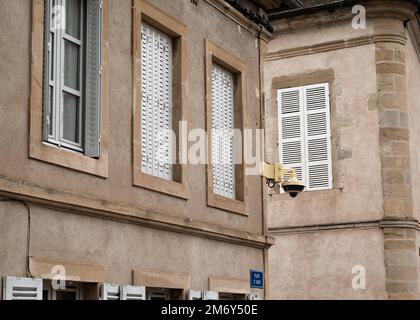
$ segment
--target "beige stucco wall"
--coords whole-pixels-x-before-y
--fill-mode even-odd
[[[416,219],[420,219],[420,200],[418,196],[420,192],[420,156],[418,147],[420,143],[420,112],[419,108],[420,94],[420,58],[416,51],[413,43],[414,39],[407,33],[408,40],[406,47],[407,93],[409,116],[410,140],[410,157],[413,200],[413,215]],[[418,283],[420,283],[420,258],[417,256],[417,269]],[[416,248],[420,248],[420,232],[416,232]]]
[[[53,193],[60,191],[83,195],[90,198],[149,208],[163,213],[259,234],[262,232],[261,180],[257,177],[249,177],[250,217],[245,217],[206,207],[206,166],[189,166],[189,187],[191,191],[189,202],[184,200],[132,186],[132,58],[132,0],[110,1],[110,122],[109,177],[105,179],[34,160],[28,158],[28,139],[29,135],[28,100],[30,96],[31,28],[31,0],[20,0],[16,1],[0,0],[0,29],[6,31],[0,41],[0,117],[1,121],[0,130],[0,175],[14,181],[24,181],[28,185],[38,185]],[[188,1],[151,0],[152,3],[187,26],[189,31],[188,40],[188,65],[187,96],[188,128],[205,128],[204,39],[206,38],[225,49],[245,62],[248,66],[247,99],[249,108],[247,123],[249,128],[255,128],[259,119],[259,101],[255,90],[259,84],[258,48],[256,44],[256,36],[228,18],[205,1],[200,1],[199,6],[195,6]]]
[[[373,230],[352,230],[330,231],[307,234],[286,235],[276,236],[276,245],[269,250],[270,299],[386,299],[384,258],[383,251],[383,235],[380,229]],[[366,290],[355,290],[352,286],[352,279],[357,275],[352,273],[353,267],[358,265],[364,266],[366,270]]]
[[[191,288],[203,290],[208,290],[208,277],[248,279],[250,269],[263,270],[261,250],[210,240],[158,230],[143,227],[126,223],[122,223],[78,215],[70,212],[61,212],[34,205],[30,209],[31,223],[29,245],[29,256],[52,259],[58,261],[105,265],[106,273],[106,282],[120,284],[132,284],[132,270],[139,269],[161,272],[174,272],[189,273],[191,277]],[[23,203],[11,202],[0,202],[0,276],[27,276],[28,232],[28,213]]]
[[[132,284],[131,271],[136,268],[158,271],[191,273],[191,288],[208,289],[208,277],[249,279],[249,269],[263,270],[263,219],[261,195],[261,179],[256,176],[248,177],[249,199],[249,217],[207,207],[206,170],[205,165],[189,166],[189,201],[133,186],[132,149],[132,85],[132,0],[110,0],[109,73],[110,77],[109,130],[110,134],[108,178],[102,178],[29,158],[29,100],[30,96],[32,0],[0,1],[0,66],[0,193],[3,185],[24,187],[26,191],[35,190],[42,199],[32,199],[29,191],[25,196],[31,207],[30,245],[29,255],[34,257],[103,265],[106,269],[106,282]],[[206,1],[200,1],[198,7],[185,0],[152,0],[148,1],[188,27],[187,53],[186,108],[189,129],[205,128],[205,38],[244,61],[247,66],[247,128],[257,128],[260,123],[260,99],[257,90],[260,81],[258,36],[244,28]],[[0,202],[0,276],[27,276],[28,213],[22,203]],[[102,214],[112,214],[115,208],[135,217],[138,212],[142,212],[141,220],[132,219],[147,225],[147,219],[160,219],[172,229],[183,227],[182,234],[159,229],[102,219]],[[80,199],[79,206],[96,204],[104,205],[80,211],[66,203],[66,209],[56,208],[69,199]],[[239,242],[248,240],[250,234],[260,238],[259,249]],[[4,195],[8,197],[19,197],[20,187]],[[219,237],[219,241],[196,235],[201,232]],[[55,210],[39,204],[53,204]],[[171,224],[176,217],[178,225]],[[222,226],[224,232],[215,231]]]
[[[339,20],[325,25],[318,23],[316,28],[306,28],[279,32],[269,46],[268,54],[272,57],[266,62],[264,84],[267,97],[267,156],[270,161],[278,160],[278,131],[277,108],[273,88],[273,80],[301,75],[302,79],[309,75],[324,71],[333,72],[333,79],[330,84],[333,176],[333,190],[306,192],[293,199],[276,191],[269,191],[268,202],[268,225],[277,242],[269,251],[270,299],[383,299],[387,298],[385,276],[383,232],[376,223],[366,229],[357,222],[379,221],[383,215],[383,202],[379,140],[379,128],[378,113],[373,103],[377,88],[375,57],[375,45],[367,43],[354,46],[343,43],[371,34],[372,29],[369,24],[367,30],[353,30],[350,20]],[[357,265],[367,268],[366,290],[356,290],[352,288],[352,268]],[[321,44],[327,48],[323,51],[293,57],[293,50]],[[342,41],[335,50],[327,50],[328,42]],[[281,52],[282,59],[273,58],[275,52]],[[319,230],[318,225],[326,225],[329,231]],[[336,224],[347,224],[343,229]],[[301,227],[298,231],[289,227]],[[348,223],[355,223],[354,228]],[[314,226],[310,231],[307,226]]]
[[[407,93],[409,116],[410,142],[410,147],[411,155],[410,153],[412,187],[413,195],[413,213],[415,218],[420,219],[420,198],[417,196],[420,192],[420,155],[418,146],[420,145],[420,110],[419,106],[420,96],[420,59],[413,44],[413,40],[408,32],[407,35],[408,39],[406,47]]]
[[[382,217],[382,195],[378,141],[378,112],[369,108],[369,102],[376,91],[375,51],[373,44],[344,49],[265,62],[265,88],[267,96],[271,92],[273,79],[280,76],[304,74],[319,70],[333,69],[335,80],[330,90],[331,98],[331,114],[334,190],[309,192],[304,193],[296,200],[274,191],[268,202],[268,227],[280,227],[376,220]],[[270,160],[278,160],[278,126],[276,101],[269,95],[266,102],[269,114],[267,124],[267,152]],[[359,36],[360,31],[350,32],[351,24],[343,23],[344,25],[330,27],[329,32],[318,32],[317,41],[326,42],[331,40],[331,35]],[[313,41],[313,30],[306,32],[300,32],[293,42],[294,46],[303,46]],[[282,34],[269,45],[269,53],[288,48],[288,41],[282,41]]]

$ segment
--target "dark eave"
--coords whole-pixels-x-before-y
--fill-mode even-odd
[[[241,0],[224,0],[237,10],[243,15],[250,20],[255,23],[263,27],[268,31],[273,33],[273,28],[271,24],[268,19],[268,17],[264,15],[260,15],[258,12],[254,12],[254,11],[246,7],[242,4]],[[253,1],[258,7],[262,8],[258,2],[259,1]]]

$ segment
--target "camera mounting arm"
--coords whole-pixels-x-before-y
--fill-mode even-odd
[[[269,164],[264,162],[262,164],[262,176],[267,179],[267,184],[270,188],[274,188],[278,183],[283,188],[285,192],[289,193],[294,199],[299,193],[304,191],[305,187],[304,183],[298,180],[297,174],[295,169],[286,167],[280,163]],[[288,180],[285,180],[285,174],[289,174]]]

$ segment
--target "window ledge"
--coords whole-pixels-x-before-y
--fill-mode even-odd
[[[89,158],[80,153],[64,148],[40,141],[31,141],[30,148],[30,153],[29,157],[33,159],[75,170],[104,178],[108,178],[108,156],[106,152],[102,152],[100,159]]]
[[[154,191],[186,200],[190,199],[189,198],[189,192],[187,184],[179,182],[167,180],[157,177],[145,174],[141,172],[141,168],[134,168],[134,171],[133,185],[139,187],[145,188]]]
[[[209,193],[208,196],[207,206],[219,209],[244,216],[249,216],[248,208],[245,202],[243,201],[235,200],[220,196],[213,193]]]

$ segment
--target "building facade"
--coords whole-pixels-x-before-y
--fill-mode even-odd
[[[0,273],[3,299],[190,299],[264,298],[264,290],[250,288],[250,270],[265,270],[267,266],[267,250],[274,242],[265,233],[262,178],[243,174],[245,166],[232,163],[231,141],[222,139],[219,146],[210,138],[203,142],[210,150],[199,165],[180,160],[197,141],[197,136],[189,136],[189,143],[182,139],[184,130],[212,128],[223,125],[230,129],[257,129],[261,127],[261,51],[270,38],[262,19],[251,19],[226,1],[154,0],[22,0],[16,1],[0,0],[0,102],[1,106],[0,147]],[[207,165],[205,160],[213,155],[229,159],[224,166]],[[243,3],[252,9],[252,2]]]
[[[295,168],[307,185],[307,191],[294,200],[275,189],[268,194],[268,228],[276,243],[269,251],[269,285],[270,299],[408,299],[419,298],[420,263],[419,258],[419,214],[418,191],[419,185],[418,108],[420,89],[420,57],[419,16],[415,1],[373,1],[304,1],[308,6],[273,11],[270,16],[274,27],[274,39],[268,44],[264,72],[264,85],[266,108],[266,151],[269,162],[280,161]]]

